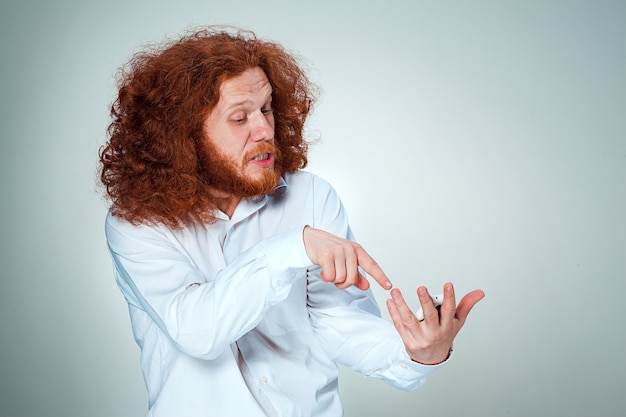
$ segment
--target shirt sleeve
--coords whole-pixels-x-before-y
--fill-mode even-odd
[[[212,277],[205,277],[177,245],[169,230],[161,227],[135,226],[109,215],[105,227],[107,241],[112,258],[117,282],[128,303],[145,311],[163,332],[183,351],[189,355],[205,359],[213,359],[260,322],[267,310],[287,297],[294,281],[303,277],[310,262],[306,254],[302,240],[302,229],[295,229],[264,240],[241,254]]]
[[[406,390],[413,390],[424,384],[428,376],[443,364],[429,366],[416,363],[410,359],[401,338],[390,321],[382,319],[379,308],[371,291],[363,291],[355,287],[342,290],[319,279],[320,268],[309,269],[308,280],[308,305],[312,324],[322,345],[329,355],[337,362],[366,376],[378,378],[399,389]],[[347,239],[354,240],[345,211],[337,195],[330,186],[316,188],[315,226]]]

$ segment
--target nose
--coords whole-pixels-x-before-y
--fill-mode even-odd
[[[257,111],[252,118],[251,123],[252,128],[251,133],[251,140],[256,142],[272,140],[274,137],[274,121],[272,113],[265,114],[260,111]]]

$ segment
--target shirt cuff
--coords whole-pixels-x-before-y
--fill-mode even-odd
[[[270,269],[277,271],[294,268],[297,269],[306,268],[313,265],[306,252],[302,235],[304,227],[277,235],[267,240],[265,245],[268,250],[265,251],[265,256],[268,262]]]
[[[390,370],[398,379],[407,381],[418,381],[416,385],[407,384],[407,388],[412,389],[419,387],[425,382],[427,377],[441,367],[449,362],[453,355],[453,350],[452,348],[449,355],[444,362],[433,365],[429,365],[421,364],[412,360],[403,348],[400,357],[390,368]]]
[[[304,227],[296,229],[291,231],[279,234],[264,241],[262,249],[268,271],[271,277],[273,287],[277,293],[276,295],[279,299],[287,295],[282,293],[290,291],[292,283],[300,277],[306,277],[306,271],[312,264],[306,252],[302,235]]]

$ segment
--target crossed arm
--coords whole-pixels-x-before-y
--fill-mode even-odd
[[[307,227],[302,231],[306,252],[311,261],[322,268],[321,279],[343,289],[353,285],[363,290],[369,289],[369,282],[359,271],[359,266],[385,289],[390,291],[391,298],[386,303],[393,322],[404,343],[409,356],[416,362],[427,365],[441,363],[447,359],[455,337],[463,326],[469,313],[475,304],[485,296],[482,290],[475,290],[465,295],[457,305],[453,284],[448,282],[444,286],[444,301],[439,312],[435,307],[426,288],[421,286],[417,290],[417,295],[424,312],[424,321],[418,321],[397,287],[392,290],[392,284],[378,264],[359,244],[336,236],[319,229]]]

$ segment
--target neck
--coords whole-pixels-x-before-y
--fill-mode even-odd
[[[219,198],[216,202],[217,208],[225,214],[231,219],[235,210],[242,199],[242,197],[234,196],[228,196],[224,196]]]
[[[231,196],[233,197],[227,197],[223,199],[219,199],[216,203],[217,203],[217,208],[229,218],[233,217],[233,213],[235,213],[235,210],[241,201],[241,197],[237,197]]]

